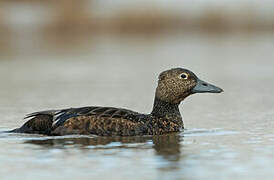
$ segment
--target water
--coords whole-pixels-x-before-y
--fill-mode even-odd
[[[187,129],[182,132],[160,136],[130,137],[112,137],[80,136],[51,137],[36,135],[12,134],[0,133],[0,179],[16,179],[23,177],[27,179],[108,179],[262,179],[273,179],[274,153],[274,99],[273,95],[274,81],[274,42],[274,34],[231,34],[215,35],[191,33],[148,37],[138,36],[106,36],[92,37],[81,41],[78,49],[62,52],[53,52],[51,45],[24,47],[24,54],[13,56],[1,56],[0,67],[0,108],[1,118],[0,131],[7,130],[21,125],[25,121],[21,118],[26,114],[38,110],[96,105],[123,107],[146,113],[151,111],[158,73],[171,67],[186,67],[192,70],[202,79],[215,84],[223,88],[225,92],[219,95],[208,94],[194,95],[186,99],[180,108]]]

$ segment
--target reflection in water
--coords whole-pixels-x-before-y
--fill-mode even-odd
[[[181,136],[177,133],[172,133],[174,134],[170,134],[159,136],[154,136],[153,138],[153,142],[154,146],[153,147],[155,150],[157,155],[161,156],[168,160],[173,161],[178,161],[180,157],[180,141],[182,141],[182,136]]]
[[[164,135],[156,136],[146,136],[124,137],[110,137],[88,136],[83,136],[71,137],[59,138],[61,137],[56,138],[44,139],[46,138],[40,139],[34,139],[25,141],[25,143],[39,145],[48,148],[65,148],[69,146],[74,146],[72,147],[78,146],[83,149],[87,148],[92,149],[106,149],[123,148],[127,149],[130,148],[143,149],[145,145],[149,145],[151,141],[153,143],[153,147],[157,155],[169,161],[179,161],[180,155],[180,141],[182,141],[182,136],[178,133],[173,133]]]
[[[40,137],[35,139],[27,140],[23,143],[38,145],[49,150],[56,148],[58,149],[77,148],[85,151],[86,152],[88,151],[92,153],[96,151],[110,151],[114,149],[119,149],[120,154],[116,154],[116,157],[121,158],[118,162],[122,162],[123,156],[120,155],[126,153],[133,149],[134,154],[139,151],[142,151],[142,153],[148,153],[150,149],[154,150],[154,156],[153,160],[149,159],[149,155],[145,161],[150,165],[147,169],[150,173],[151,168],[155,168],[156,172],[157,179],[166,179],[166,176],[170,173],[174,173],[181,177],[180,174],[181,169],[180,165],[181,157],[182,157],[181,152],[182,151],[181,144],[183,140],[182,133],[171,133],[163,135],[155,136],[147,136],[125,137],[109,137],[87,136],[74,136],[52,137]],[[103,155],[101,158],[101,160],[105,158]],[[110,161],[109,164],[113,164]]]
[[[175,133],[174,134],[170,134],[166,135],[158,136],[153,137],[153,142],[154,146],[153,147],[155,150],[157,155],[162,158],[158,161],[158,173],[159,177],[156,179],[166,179],[165,174],[169,172],[179,172],[180,170],[180,166],[179,164],[181,156],[181,146],[180,142],[182,142],[184,137],[179,135],[181,134]]]
[[[140,137],[104,137],[90,136],[92,137],[84,136],[78,136],[74,137],[55,138],[45,139],[38,139],[28,140],[24,143],[29,143],[37,145],[39,145],[50,148],[55,147],[61,148],[65,146],[66,145],[79,145],[83,148],[87,147],[88,146],[94,146],[94,148],[98,147],[102,148],[101,144],[102,145],[106,145],[105,146],[106,149],[110,148],[109,144],[116,142],[121,144],[122,145],[118,147],[126,147],[126,144],[133,143],[143,143],[152,139],[148,136]],[[118,146],[113,146],[114,149]]]

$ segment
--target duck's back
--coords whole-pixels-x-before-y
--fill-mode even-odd
[[[23,125],[23,126],[17,129],[13,130],[13,132],[24,133],[31,133],[51,135],[83,134],[92,134],[104,136],[121,136],[140,135],[145,133],[147,125],[149,121],[149,115],[144,115],[130,110],[118,108],[108,107],[91,106],[89,107],[73,108],[58,110],[53,110],[37,112],[27,115],[26,118],[32,118]]]

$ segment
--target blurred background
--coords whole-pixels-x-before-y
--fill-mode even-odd
[[[196,73],[200,78],[223,88],[225,92],[220,95],[195,95],[186,99],[180,107],[186,128],[184,132],[162,137],[119,140],[94,138],[68,140],[64,137],[59,141],[54,138],[36,136],[0,134],[0,179],[16,179],[20,176],[26,179],[65,179],[73,179],[86,178],[101,179],[106,176],[115,179],[206,179],[273,179],[274,123],[274,98],[273,94],[274,84],[274,0],[266,0],[119,0],[0,0],[0,131],[15,128],[23,124],[25,114],[46,109],[54,109],[92,105],[123,107],[146,113],[151,112],[158,75],[161,71],[174,67],[185,67]]]
[[[114,1],[106,0],[61,0],[57,1],[47,0],[0,0],[0,67],[1,83],[6,85],[0,89],[3,97],[9,97],[5,103],[22,107],[26,99],[31,107],[43,108],[63,106],[88,105],[92,102],[101,104],[103,98],[111,105],[117,105],[128,106],[133,91],[139,89],[134,95],[140,94],[143,98],[133,105],[146,112],[151,109],[157,77],[161,71],[174,67],[183,67],[191,69],[206,80],[211,80],[222,85],[225,89],[236,88],[243,85],[241,94],[244,88],[256,88],[265,84],[263,80],[269,80],[273,77],[274,21],[274,3],[270,0],[259,1],[251,0],[243,1],[229,0],[197,0],[192,2],[177,0],[168,0],[132,1],[118,0]],[[110,94],[118,95],[106,98],[110,91],[97,91],[93,88],[104,89],[105,87],[113,88]],[[253,83],[251,77],[256,78],[259,82]],[[43,102],[37,101],[42,98],[47,100]],[[125,87],[131,90],[124,92]],[[123,96],[118,96],[123,90]],[[12,103],[11,98],[17,101]],[[47,88],[51,88],[50,93]],[[71,96],[75,98],[66,98]],[[96,99],[101,94],[100,98]]]
[[[208,35],[208,33],[212,34],[233,33],[237,32],[253,34],[274,32],[274,3],[270,0],[257,1],[253,0],[245,0],[241,1],[231,0],[198,0],[190,2],[177,0],[153,0],[147,1],[143,0],[139,1],[134,0],[130,1],[120,0],[114,1],[106,0],[102,1],[96,0],[61,0],[57,1],[47,0],[42,1],[36,0],[0,0],[0,50],[1,56],[8,55],[18,55],[51,54],[69,52],[80,52],[96,48],[100,46],[96,40],[98,36],[106,37],[107,34],[115,37],[126,36],[128,37],[141,36],[146,42],[151,40],[146,38],[153,38],[161,36],[164,34],[182,34],[192,32],[202,33]]]

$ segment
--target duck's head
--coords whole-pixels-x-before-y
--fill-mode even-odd
[[[182,101],[188,96],[192,94],[199,93],[220,93],[224,91],[220,88],[201,80],[192,72],[186,69],[180,68],[175,68],[162,72],[159,76],[158,85],[156,91],[156,98],[157,98],[163,101],[174,104],[178,104]]]

